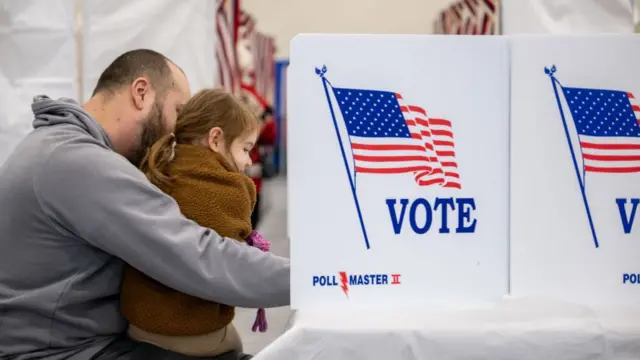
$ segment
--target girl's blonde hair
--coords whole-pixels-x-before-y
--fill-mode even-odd
[[[222,89],[206,89],[198,92],[184,106],[178,116],[174,133],[163,136],[150,148],[141,163],[140,168],[154,185],[171,185],[172,180],[168,173],[168,167],[173,153],[174,141],[178,144],[196,143],[207,137],[211,129],[217,127],[221,128],[226,145],[230,146],[235,139],[252,131],[259,129],[261,125],[258,119],[250,110],[231,94]]]

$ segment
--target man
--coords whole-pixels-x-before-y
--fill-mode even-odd
[[[186,77],[177,66],[160,54],[149,50],[134,50],[119,56],[101,75],[92,98],[81,107],[71,100],[52,100],[43,96],[37,97],[32,106],[35,117],[33,132],[27,136],[0,169],[0,358],[23,359],[185,359],[148,344],[136,344],[121,336],[126,326],[119,313],[120,277],[124,261],[168,286],[201,298],[232,305],[257,308],[288,305],[289,301],[289,260],[219,237],[214,230],[201,227],[182,216],[174,200],[149,183],[136,166],[147,148],[159,137],[173,129],[181,105],[190,97]]]

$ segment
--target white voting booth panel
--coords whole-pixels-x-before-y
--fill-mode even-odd
[[[148,48],[162,53],[181,67],[187,76],[192,93],[204,88],[212,87],[217,69],[215,58],[215,3],[210,1],[190,0],[175,1],[171,0],[112,0],[108,1],[96,0],[84,0],[84,24],[83,49],[84,59],[83,91],[85,100],[91,96],[100,75],[110,62],[126,51],[141,48]]]
[[[511,39],[511,289],[513,296],[541,296],[598,306],[637,305],[640,300],[640,128],[639,121],[640,71],[637,60],[640,56],[640,38],[635,36],[598,36],[594,37],[515,37]]]
[[[76,52],[74,38],[74,0],[53,0],[49,1],[29,0],[4,0],[0,13],[0,166],[15,147],[32,128],[33,115],[31,105],[33,97],[39,94],[46,94],[53,98],[66,97],[77,98],[77,88],[75,84],[76,72]]]
[[[293,308],[371,306],[396,306],[413,303],[451,303],[499,299],[508,292],[508,51],[506,39],[495,37],[398,36],[390,35],[302,35],[292,40],[290,65],[288,71],[288,146],[289,228],[292,264],[292,304]]]

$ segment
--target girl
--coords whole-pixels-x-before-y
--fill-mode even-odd
[[[150,180],[177,201],[184,215],[204,226],[215,229],[220,235],[240,241],[264,244],[264,239],[251,228],[251,214],[256,202],[256,191],[253,182],[243,172],[251,165],[250,152],[255,144],[260,130],[260,122],[249,110],[231,95],[221,89],[211,89],[198,92],[184,107],[178,117],[174,134],[167,135],[154,144],[140,166]],[[130,323],[128,333],[131,338],[182,354],[196,356],[215,356],[226,352],[242,350],[241,340],[231,322],[234,317],[234,307],[227,304],[220,304],[193,297],[164,286],[131,267],[126,267],[124,274],[121,297],[121,312]]]

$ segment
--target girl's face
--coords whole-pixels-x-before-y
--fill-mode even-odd
[[[245,172],[252,164],[252,161],[250,157],[250,152],[254,146],[257,140],[259,133],[257,129],[234,140],[229,148],[229,155],[235,164],[237,169],[241,172]]]
[[[215,128],[210,131],[208,142],[209,147],[214,151],[223,155],[235,165],[238,171],[243,172],[247,170],[252,164],[250,156],[250,152],[256,143],[259,133],[258,129],[247,133],[237,138],[228,147],[225,141],[220,128]]]

